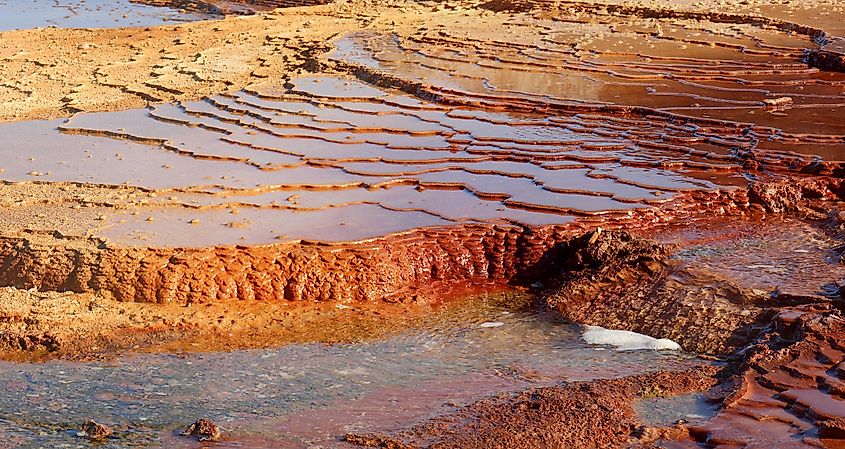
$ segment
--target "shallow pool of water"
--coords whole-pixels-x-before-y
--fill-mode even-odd
[[[214,16],[196,13],[182,12],[174,9],[148,6],[132,3],[128,0],[0,0],[0,31],[20,29],[28,29],[53,26],[63,28],[104,28],[154,26],[164,24],[213,18]]]
[[[562,225],[581,215],[622,214],[663,204],[688,191],[728,190],[747,183],[736,164],[692,154],[700,138],[696,129],[660,121],[623,121],[611,115],[562,114],[558,115],[494,112],[472,107],[452,108],[377,89],[356,80],[331,77],[292,78],[290,90],[263,84],[253,93],[241,92],[177,104],[164,104],[124,111],[76,114],[69,120],[1,123],[0,166],[4,180],[122,184],[157,190],[181,190],[165,204],[135,203],[126,208],[115,207],[88,228],[95,234],[118,244],[171,247],[270,244],[303,239],[330,242],[349,242],[422,228],[472,222],[501,225]],[[62,212],[73,222],[87,210],[67,209]],[[233,227],[232,210],[240,212]],[[35,229],[43,229],[42,222],[30,224]],[[714,171],[723,173],[712,181]]]
[[[652,425],[659,426],[671,426],[679,420],[685,421],[694,425],[699,424],[714,416],[718,408],[715,404],[708,402],[704,396],[697,394],[689,394],[670,397],[645,398],[635,403],[634,409],[642,420]]]
[[[217,447],[344,447],[338,438],[349,431],[377,431],[409,424],[494,393],[571,380],[614,377],[695,363],[693,357],[684,353],[639,351],[619,352],[586,345],[580,338],[580,329],[547,313],[502,305],[502,297],[482,298],[435,314],[418,328],[382,341],[353,344],[327,345],[318,344],[292,345],[277,349],[184,355],[141,355],[110,363],[82,363],[57,361],[40,364],[0,363],[0,385],[6,393],[0,397],[0,438],[11,448],[88,447],[90,442],[76,435],[76,430],[88,417],[114,427],[116,435],[101,447],[197,447],[174,433],[202,416],[210,418],[224,427],[226,439]]]

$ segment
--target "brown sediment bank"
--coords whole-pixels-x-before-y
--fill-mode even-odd
[[[706,367],[688,372],[661,373],[606,381],[564,383],[559,386],[529,390],[479,401],[457,411],[391,434],[348,434],[345,440],[366,447],[427,448],[569,447],[574,446],[609,447],[797,447],[840,447],[842,438],[841,373],[843,350],[839,342],[844,322],[837,307],[821,302],[814,305],[784,308],[752,345],[736,355],[732,364],[722,370]],[[643,422],[632,410],[632,403],[642,397],[706,391],[720,407],[716,416],[699,425],[687,426],[682,419],[670,427],[653,426]]]
[[[679,372],[660,372],[608,380],[569,383],[553,387],[531,389],[510,395],[502,395],[480,401],[464,407],[454,414],[437,418],[396,435],[376,434],[346,434],[345,441],[364,447],[408,449],[415,448],[509,448],[516,447],[533,448],[556,447],[629,447],[638,443],[648,444],[667,436],[674,439],[684,436],[688,431],[681,425],[674,428],[656,428],[645,425],[638,420],[632,405],[637,398],[653,395],[675,395],[706,390],[716,383],[713,367],[702,367],[694,370]]]

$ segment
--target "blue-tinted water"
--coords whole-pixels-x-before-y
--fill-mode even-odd
[[[54,26],[64,28],[103,28],[152,26],[213,18],[212,16],[202,14],[182,12],[173,9],[148,6],[132,3],[128,0],[0,0],[0,31]]]
[[[557,320],[554,314],[504,306],[499,298],[482,298],[432,316],[421,327],[381,341],[341,345],[299,344],[273,349],[185,355],[141,355],[109,363],[84,363],[59,361],[37,364],[0,363],[0,439],[6,448],[89,447],[90,443],[75,433],[85,419],[91,418],[114,427],[116,435],[100,448],[161,447],[196,447],[174,433],[199,418],[207,416],[222,426],[228,439],[217,447],[345,447],[337,438],[350,430],[377,430],[446,411],[451,406],[468,403],[490,394],[571,380],[614,377],[693,364],[692,356],[677,352],[628,351],[618,352],[588,345],[580,339],[580,327]]]

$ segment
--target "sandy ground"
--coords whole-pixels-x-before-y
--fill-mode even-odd
[[[251,16],[165,27],[141,29],[91,30],[48,29],[4,32],[0,43],[0,121],[67,117],[76,111],[102,111],[141,107],[151,102],[193,99],[240,89],[268,80],[283,80],[313,68],[314,58],[329,50],[333,39],[346,33],[361,30],[397,33],[403,35],[443,22],[450,23],[458,16],[466,24],[496,23],[495,15],[471,2],[394,2],[344,1],[322,6],[283,9]],[[619,0],[610,3],[644,7],[648,9],[705,12],[718,11],[756,16],[767,15],[822,29],[828,24],[834,36],[841,30],[842,3],[829,0],[767,2],[718,0],[672,2],[664,1],[634,2]],[[557,7],[566,9],[568,2],[556,2]],[[538,2],[539,9],[550,5]]]

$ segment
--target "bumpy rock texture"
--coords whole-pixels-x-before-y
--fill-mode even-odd
[[[82,430],[86,437],[92,440],[104,440],[108,438],[113,432],[113,430],[107,426],[99,423],[93,420],[88,419],[83,425]]]
[[[839,304],[823,303],[797,307],[783,308],[770,325],[769,331],[758,342],[736,357],[743,362],[732,381],[733,391],[725,399],[718,415],[704,424],[690,429],[691,438],[710,446],[760,447],[767,445],[778,447],[836,447],[841,444],[841,421],[845,413],[842,404],[845,399],[841,385],[845,376],[838,368],[845,358],[845,348],[840,344],[845,325]]]
[[[674,340],[688,350],[714,354],[726,354],[746,344],[756,335],[755,324],[770,318],[761,305],[769,299],[768,295],[742,288],[729,280],[689,267],[672,267],[668,259],[669,251],[665,246],[633,237],[627,232],[595,232],[572,240],[563,246],[560,257],[561,263],[565,267],[560,286],[555,288],[546,301],[571,321],[610,328],[623,329]]]
[[[393,436],[348,434],[344,440],[365,447],[398,448],[460,448],[467,449],[524,447],[529,448],[567,447],[622,447],[631,443],[653,440],[655,435],[685,433],[682,429],[659,429],[646,426],[639,422],[632,406],[633,401],[644,393],[657,391],[669,395],[701,391],[710,388],[715,382],[711,376],[715,370],[708,367],[687,372],[661,372],[618,379],[587,382],[574,382],[553,387],[531,389],[512,395],[502,395],[474,403],[453,414],[438,418]]]
[[[198,420],[189,426],[186,430],[182,432],[182,435],[195,438],[198,442],[216,442],[220,440],[222,436],[222,433],[219,427],[215,423],[208,419],[203,418]]]

